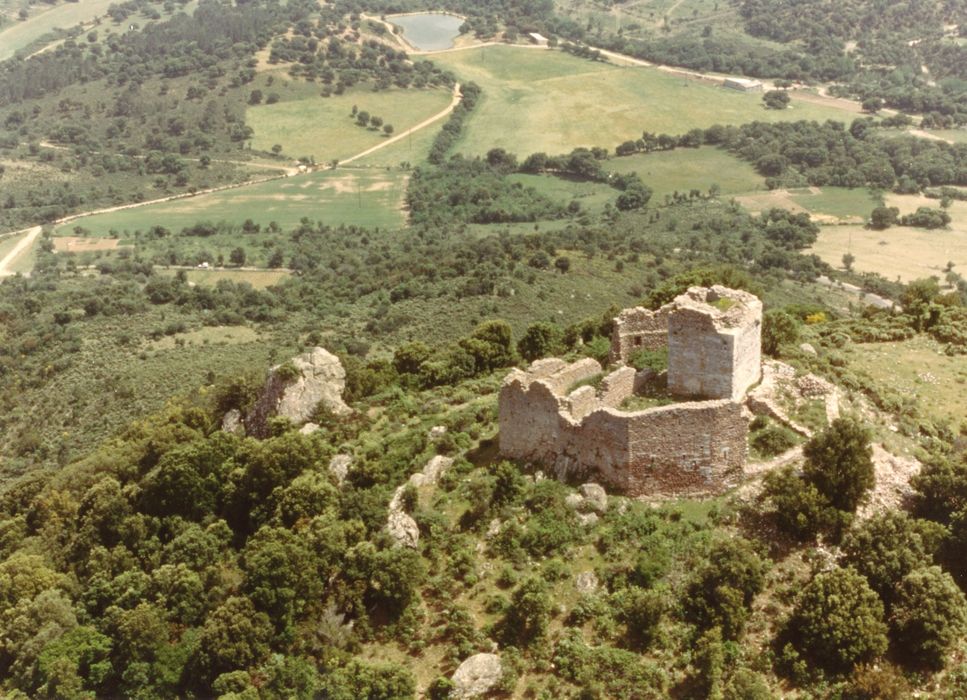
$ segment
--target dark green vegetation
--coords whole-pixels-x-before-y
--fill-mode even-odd
[[[887,135],[905,119],[715,127],[674,136],[647,133],[617,148],[628,160],[608,159],[614,143],[562,154],[490,152],[478,159],[455,154],[466,119],[486,96],[465,84],[462,104],[438,131],[428,160],[393,176],[408,177],[409,226],[402,230],[327,225],[326,213],[274,227],[239,207],[236,220],[178,226],[154,221],[114,253],[53,254],[49,231],[42,237],[33,274],[0,282],[0,693],[32,697],[443,698],[459,662],[496,644],[505,665],[495,696],[541,698],[910,698],[966,695],[967,426],[924,410],[891,383],[855,369],[845,352],[852,344],[927,339],[953,356],[967,352],[967,286],[958,272],[908,285],[833,269],[803,252],[818,236],[809,214],[772,209],[753,217],[710,186],[682,188],[656,206],[648,183],[624,166],[676,148],[719,147],[753,165],[772,185],[868,186],[954,198],[964,184],[964,148]],[[282,100],[312,84],[325,91],[450,85],[453,78],[366,37],[380,33],[351,12],[416,9],[424,3],[203,3],[193,21],[178,18],[104,42],[79,37],[31,61],[3,65],[1,82],[19,102],[0,107],[11,133],[4,156],[65,181],[35,188],[6,170],[7,222],[33,223],[97,203],[163,194],[240,177],[234,161],[248,159],[245,106]],[[552,355],[607,361],[612,318],[623,305],[658,307],[690,286],[719,283],[752,291],[765,301],[765,352],[839,385],[846,415],[827,427],[812,402],[794,415],[817,433],[807,441],[769,420],[756,420],[749,443],[757,460],[782,455],[802,441],[804,459],[767,476],[760,499],[747,490],[704,501],[628,502],[615,495],[597,519],[573,507],[573,488],[498,458],[495,392],[510,366]],[[772,74],[847,75],[857,64],[835,48],[853,35],[819,30],[776,39],[788,48],[677,22],[661,36],[629,28],[626,38],[554,15],[552,2],[450,1],[479,36],[537,30],[565,38],[607,40],[640,53],[722,46],[718,60]],[[315,344],[337,352],[346,369],[351,416],[315,415],[322,429],[308,436],[277,420],[263,441],[221,432],[224,412],[251,404],[268,368]],[[909,509],[866,512],[874,482],[871,442],[910,451],[924,462]],[[220,260],[285,268],[294,273],[263,291],[225,279],[208,286],[157,264]],[[392,494],[438,453],[456,459],[437,484],[403,488],[400,501],[419,527],[419,547],[395,547],[385,529]],[[945,18],[930,4],[912,18],[886,3],[861,56],[913,34],[884,38],[901,21],[924,31]],[[522,185],[522,178],[599,186],[609,200],[596,209]],[[902,311],[859,310],[858,298],[816,283],[821,273],[900,301]],[[763,17],[788,5],[742,3],[752,34],[774,35]],[[340,485],[327,467],[333,454],[352,455],[348,479]],[[783,21],[822,25],[825,8],[807,1],[807,11]],[[638,353],[632,363],[659,372],[668,365],[664,353]],[[153,8],[145,2],[114,7],[120,21]],[[658,376],[642,404],[669,401]],[[279,65],[252,85],[259,62]],[[286,71],[299,88],[268,84]],[[919,87],[910,90],[950,92],[951,82]]]

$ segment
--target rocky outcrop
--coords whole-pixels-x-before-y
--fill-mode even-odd
[[[345,386],[345,371],[337,357],[319,346],[283,364],[273,367],[256,403],[244,420],[248,434],[262,438],[268,435],[270,418],[277,416],[287,419],[299,427],[307,424],[320,406],[337,415],[344,415],[352,411],[343,401],[341,396]]]
[[[450,695],[451,700],[469,700],[482,697],[497,687],[501,680],[503,672],[503,667],[499,655],[490,653],[480,653],[469,657],[463,661],[454,673],[451,679],[454,687]]]
[[[230,409],[223,417],[221,429],[225,432],[236,434],[240,434],[244,432],[244,426],[241,412],[237,409]]]
[[[418,487],[436,484],[441,474],[453,464],[453,458],[437,455],[429,460],[422,470],[411,475],[407,484],[397,488],[388,506],[387,532],[399,546],[417,548],[419,541],[419,527],[413,518],[405,512],[402,500],[402,496],[407,485]]]
[[[352,464],[352,457],[347,454],[338,454],[331,457],[328,467],[329,470],[334,476],[340,486],[344,483],[348,475],[349,470]]]

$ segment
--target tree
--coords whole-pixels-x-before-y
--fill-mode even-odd
[[[256,90],[251,91],[248,101],[249,105],[256,105],[261,104],[263,98],[263,94],[261,90],[256,89]]]
[[[230,597],[208,617],[201,631],[196,661],[198,675],[207,683],[223,673],[251,668],[262,662],[269,654],[269,644],[273,634],[272,627],[267,615],[256,611],[251,601],[246,597]]]
[[[278,155],[282,152],[283,148],[281,144],[274,144],[271,148],[272,153],[276,155]]]
[[[872,114],[876,113],[883,107],[883,100],[878,97],[869,97],[864,99],[861,104],[863,111]]]
[[[523,582],[513,593],[511,602],[503,621],[504,634],[509,643],[517,643],[525,646],[544,636],[549,625],[551,608],[551,599],[543,579],[533,576]]]
[[[380,116],[373,115],[370,119],[370,125],[378,130],[383,124],[383,120]]]
[[[704,629],[720,626],[724,639],[736,639],[741,635],[752,599],[763,589],[766,566],[756,553],[749,542],[742,538],[717,540],[710,551],[705,565],[694,574],[686,589],[684,604],[687,618]]]
[[[904,576],[915,570],[930,565],[931,557],[914,522],[902,511],[887,511],[865,521],[848,534],[842,546],[846,563],[865,576],[871,587],[888,603],[892,601],[895,588]]]
[[[553,353],[559,347],[561,340],[561,330],[553,324],[546,322],[539,322],[529,326],[517,344],[517,351],[524,359],[530,362]]]
[[[791,100],[789,94],[783,90],[771,90],[764,93],[762,100],[765,105],[768,109],[782,110],[787,108]]]
[[[426,344],[419,341],[414,341],[398,347],[394,353],[393,360],[393,365],[397,372],[401,374],[417,374],[424,362],[430,359],[432,355],[432,351]]]
[[[388,123],[383,125],[383,130],[386,136],[391,136],[394,132],[394,126]]]
[[[567,273],[570,270],[571,262],[569,258],[565,256],[561,256],[556,259],[554,264],[556,269],[563,274]]]
[[[842,261],[845,271],[852,271],[852,267],[855,260],[855,256],[848,252],[842,256]]]
[[[762,349],[767,355],[778,356],[781,346],[794,343],[799,337],[799,324],[793,316],[781,310],[771,310],[764,313],[762,328]]]
[[[899,209],[895,207],[880,206],[875,208],[872,212],[870,218],[870,227],[879,230],[884,230],[897,223],[899,216]]]
[[[853,513],[875,483],[875,477],[869,430],[854,418],[843,417],[837,419],[826,429],[809,440],[805,445],[803,451],[806,461],[803,472],[806,480],[813,484],[832,505],[842,511]]]
[[[356,120],[359,125],[364,127],[368,125],[370,120],[370,114],[366,111],[360,111],[356,113]]]
[[[232,264],[238,266],[242,266],[246,263],[247,255],[245,249],[241,247],[237,247],[230,252],[229,260]]]
[[[883,620],[883,605],[864,577],[851,568],[836,568],[818,574],[805,587],[797,602],[787,628],[799,652],[826,669],[835,672],[849,672],[855,664],[874,659],[887,650],[887,627]]]
[[[950,575],[936,566],[930,566],[908,573],[899,585],[891,622],[897,642],[909,659],[936,669],[943,667],[947,653],[955,643],[967,634],[967,600]]]

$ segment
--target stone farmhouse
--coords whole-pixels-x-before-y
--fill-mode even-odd
[[[656,311],[639,308],[626,309],[615,319],[610,359],[620,366],[605,377],[599,362],[589,357],[570,364],[557,358],[536,361],[526,370],[515,369],[504,379],[499,398],[499,448],[504,457],[540,464],[553,470],[559,478],[591,478],[630,496],[707,494],[723,490],[740,480],[747,457],[747,438],[750,413],[744,404],[747,390],[761,379],[761,339],[762,303],[753,294],[716,285],[710,288],[694,287]],[[659,375],[649,370],[637,371],[627,364],[637,350],[655,350],[668,347],[668,374]],[[622,405],[664,379],[668,394],[681,402],[657,405],[640,410],[622,409]]]

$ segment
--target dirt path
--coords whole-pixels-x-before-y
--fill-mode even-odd
[[[921,129],[910,129],[908,133],[915,136],[926,139],[944,142],[946,143],[953,144],[954,140],[947,139],[937,135],[929,133]]]
[[[395,136],[340,162],[340,164],[347,164],[371,154],[394,143],[395,143],[449,115],[461,101],[460,84],[456,83],[453,90],[453,94],[451,102],[444,110]]]
[[[0,261],[0,277],[11,276],[17,274],[8,268],[23,254],[28,251],[42,231],[42,226],[36,226],[13,234],[15,236],[27,231],[27,235],[5,256]]]

